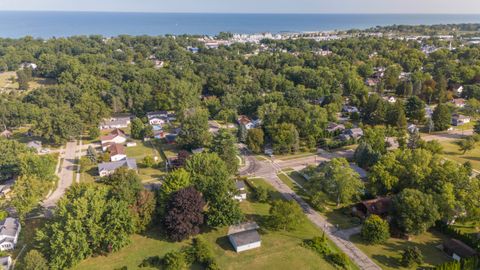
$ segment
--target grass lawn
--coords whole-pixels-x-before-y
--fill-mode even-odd
[[[311,151],[313,152],[305,152],[293,154],[279,155],[275,155],[275,159],[284,160],[288,160],[295,159],[312,156],[316,155],[316,151]]]
[[[480,221],[466,221],[464,222],[457,222],[451,226],[459,230],[464,233],[471,234],[479,234],[480,232]]]
[[[15,71],[10,71],[8,72],[0,72],[0,90],[3,91],[7,91],[18,90],[19,86],[18,82],[16,82],[17,76]],[[29,83],[29,90],[33,90],[47,85],[52,85],[56,83],[55,80],[43,78],[34,77]]]
[[[147,168],[142,165],[143,159],[144,157],[149,156],[156,157],[161,161],[161,156],[153,146],[151,142],[147,142],[137,141],[137,146],[131,147],[126,147],[126,153],[129,158],[135,158],[137,162],[138,168],[138,173],[141,179],[145,181],[149,181],[149,180],[161,178],[165,173],[165,172],[158,168]]]
[[[229,270],[242,269],[256,270],[265,269],[320,269],[331,270],[336,269],[314,252],[301,246],[302,241],[316,236],[320,236],[322,232],[305,218],[294,232],[276,232],[261,230],[262,247],[237,254],[232,248],[226,236],[228,231],[226,227],[206,232],[203,235],[211,244],[220,268]],[[79,270],[114,269],[126,266],[130,269],[139,269],[138,265],[145,259],[152,256],[162,256],[168,252],[190,244],[189,240],[179,243],[166,242],[158,230],[154,230],[145,235],[132,235],[132,244],[113,254],[87,259],[72,269]],[[261,224],[268,214],[270,206],[268,203],[260,203],[248,201],[243,201],[240,206],[248,219],[255,220]],[[273,187],[261,179],[248,179],[250,184],[263,186],[273,191]],[[141,268],[145,270],[154,268]]]
[[[471,151],[469,151],[464,154],[460,151],[458,145],[456,144],[456,140],[452,140],[446,141],[446,140],[440,142],[444,149],[443,156],[448,159],[458,162],[462,164],[468,161],[472,164],[473,168],[480,171],[480,147],[477,145],[475,149]]]
[[[411,241],[393,238],[390,238],[385,244],[379,245],[368,245],[364,243],[359,235],[356,235],[351,238],[352,242],[383,268],[388,270],[393,269],[405,269],[400,264],[401,254],[402,250],[408,246],[415,246],[420,249],[424,257],[424,266],[431,266],[440,264],[452,260],[447,255],[436,247],[441,244],[445,236],[442,235],[436,232],[427,232],[413,238]]]

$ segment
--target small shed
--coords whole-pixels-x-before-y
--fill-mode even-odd
[[[237,192],[235,196],[234,197],[235,200],[242,202],[242,201],[247,199],[247,195],[246,186],[244,181],[236,181],[235,184]]]
[[[259,227],[256,222],[249,222],[229,227],[228,236],[230,242],[237,253],[261,247],[261,241],[260,236],[258,232]]]

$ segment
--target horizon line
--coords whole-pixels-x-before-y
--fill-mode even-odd
[[[292,13],[286,12],[191,12],[187,11],[183,12],[173,11],[129,11],[87,10],[0,10],[0,12],[54,12],[63,13],[61,12],[69,13],[73,12],[80,13],[126,13],[149,14],[214,14],[218,14],[247,15],[480,15],[480,13],[413,13],[391,12],[360,12],[358,13],[350,12],[290,12]]]

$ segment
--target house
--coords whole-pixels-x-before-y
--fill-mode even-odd
[[[15,182],[13,179],[12,179],[5,182],[1,185],[0,186],[0,197],[4,197],[8,195],[8,193],[10,193]]]
[[[110,159],[112,162],[117,161],[123,160],[127,158],[127,155],[125,154],[125,150],[123,145],[114,143],[115,144],[111,144],[108,148],[109,153],[110,151]]]
[[[163,68],[165,63],[164,62],[164,61],[159,60],[155,60],[153,61],[154,65],[154,68],[159,69],[159,68]]]
[[[349,106],[345,105],[344,107],[343,105],[342,112],[344,112],[350,114],[355,113],[359,113],[359,111],[357,107],[353,106]]]
[[[407,130],[410,134],[417,133],[419,131],[418,127],[414,124],[410,124],[409,126],[408,124]]]
[[[107,176],[112,174],[118,169],[124,167],[130,170],[137,170],[137,167],[136,160],[132,158],[127,158],[119,161],[107,162],[106,162],[98,164],[98,169],[100,177],[102,177]]]
[[[460,108],[464,108],[466,104],[466,100],[462,98],[455,98],[457,99],[453,99],[452,102],[456,107]]]
[[[248,222],[233,226],[230,226],[228,232],[228,237],[230,242],[237,253],[261,247],[261,241],[260,236],[258,232],[259,227],[257,223],[253,222]]]
[[[193,149],[190,151],[194,154],[199,154],[205,152],[205,148],[201,147],[203,148],[199,148]]]
[[[22,63],[20,66],[20,69],[23,69],[28,68],[34,70],[36,70],[38,66],[38,65],[34,63],[24,62],[26,63]]]
[[[460,126],[469,123],[471,120],[471,118],[467,116],[457,114],[453,114],[455,115],[452,115],[452,125],[455,126]]]
[[[345,126],[342,124],[333,123],[329,123],[326,130],[328,131],[326,132],[333,133],[337,131],[341,131],[345,130]]]
[[[453,93],[457,96],[460,97],[462,94],[464,90],[464,87],[461,85],[455,85],[457,86],[453,86],[452,89]]]
[[[188,48],[187,46],[187,50],[193,53],[198,53],[199,52],[199,48],[195,47],[193,47],[189,46]]]
[[[167,144],[175,144],[176,142],[177,135],[175,134],[166,134],[168,135],[164,135],[166,136],[164,137]]]
[[[14,135],[13,134],[11,131],[10,131],[6,129],[7,130],[2,131],[0,134],[0,136],[5,138],[9,138]]]
[[[394,103],[398,100],[394,97],[392,96],[388,97],[383,97],[384,100],[390,103]]]
[[[433,114],[433,109],[431,107],[427,106],[425,108],[425,117],[427,118],[431,118]]]
[[[237,120],[238,124],[241,125],[245,126],[246,130],[251,129],[255,127],[255,125],[250,118],[244,115],[240,115],[238,119]]]
[[[234,199],[240,202],[247,199],[247,195],[245,182],[243,181],[236,181],[235,184],[237,191],[237,193],[234,197]]]
[[[442,245],[442,250],[450,256],[455,260],[459,261],[462,259],[469,258],[478,255],[478,253],[473,249],[464,243],[456,239],[448,239],[450,240],[445,240]]]
[[[391,208],[392,202],[391,198],[385,197],[380,197],[375,199],[363,201],[358,203],[354,206],[352,210],[352,214],[361,218],[365,218],[373,214],[385,218],[387,217]]]
[[[39,152],[42,150],[42,142],[40,141],[34,140],[36,141],[29,141],[31,142],[27,143],[27,147],[35,149],[38,153]]]
[[[375,78],[367,78],[365,81],[365,85],[370,86],[368,87],[373,87],[377,85],[379,85],[377,84],[381,81],[379,79]]]
[[[100,130],[117,129],[123,128],[127,128],[131,121],[131,115],[129,114],[117,114],[107,119],[104,119],[99,126]]]
[[[347,129],[341,134],[345,136],[341,136],[350,139],[358,139],[363,136],[363,130],[360,128],[353,128],[351,129]]]
[[[11,256],[3,256],[5,257],[0,257],[0,269],[3,270],[7,270],[11,269],[12,265],[12,260]]]
[[[155,126],[161,126],[167,123],[168,123],[168,118],[169,116],[167,111],[154,111],[156,112],[151,112],[147,113],[147,117],[150,125]]]
[[[19,234],[21,230],[21,226],[20,221],[14,218],[8,217],[7,218],[0,222],[0,251],[10,250],[14,249],[17,243]]]
[[[116,128],[106,136],[101,136],[100,138],[102,146],[102,150],[105,151],[108,147],[108,143],[123,144],[127,141],[127,137],[124,131],[120,129]]]

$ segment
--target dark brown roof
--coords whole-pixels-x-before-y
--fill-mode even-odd
[[[456,239],[450,239],[445,241],[444,241],[443,245],[444,249],[449,255],[453,255],[453,253],[454,253],[462,258],[468,258],[477,255],[477,252],[473,249],[461,241]]]
[[[240,115],[242,116],[239,116],[238,121],[239,124],[246,125],[251,122],[251,119],[244,115]]]
[[[119,136],[126,137],[125,132],[123,130],[116,128],[118,129],[115,129],[107,135],[101,137],[101,141],[111,140],[116,137]]]
[[[366,208],[367,212],[366,214],[373,214],[381,216],[387,214],[389,211],[392,203],[391,198],[385,197],[380,197],[375,199],[363,201],[359,204],[361,204]]]

